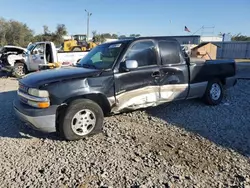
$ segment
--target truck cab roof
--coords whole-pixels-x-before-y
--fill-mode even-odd
[[[113,45],[112,44],[124,43],[128,44],[138,40],[145,40],[149,39],[156,40],[167,40],[171,42],[171,41],[173,42],[177,42],[178,44],[178,41],[174,38],[170,36],[149,36],[145,37],[132,37],[124,38],[114,41],[107,42],[100,45],[108,45],[106,44],[111,45],[109,44]]]

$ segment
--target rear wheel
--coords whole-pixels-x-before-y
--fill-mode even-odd
[[[15,63],[13,71],[13,76],[17,77],[18,78],[22,78],[26,73],[27,75],[27,69],[24,63]]]
[[[216,80],[209,81],[204,95],[203,98],[206,104],[211,105],[216,105],[220,104],[224,96],[224,93],[222,84],[218,79],[214,79]]]
[[[96,134],[101,132],[102,131],[104,115],[102,110],[100,106],[93,101],[88,99],[79,99],[74,101],[73,101],[66,110],[65,113],[64,117],[62,117],[59,123],[59,129],[60,135],[64,137],[67,140],[78,140],[88,136]]]
[[[71,50],[74,51],[82,51],[81,47],[77,47],[79,46],[75,47]]]

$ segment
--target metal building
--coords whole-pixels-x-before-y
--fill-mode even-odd
[[[175,38],[181,45],[186,44],[193,44],[198,45],[200,42],[200,35],[185,35],[181,36],[169,36]]]
[[[213,43],[221,47],[217,48],[217,58],[220,59],[249,59],[250,57],[250,42],[248,41],[233,41],[229,42],[215,42]]]

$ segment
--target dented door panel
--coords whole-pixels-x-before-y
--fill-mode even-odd
[[[158,43],[159,47],[160,57],[162,66],[161,67],[160,72],[161,70],[160,91],[160,101],[163,102],[169,102],[169,101],[185,99],[187,97],[189,89],[189,69],[181,53],[178,43],[174,42],[171,42],[167,40],[162,40]]]
[[[154,72],[159,72],[159,68],[160,67],[156,66],[151,67],[139,68],[137,70],[129,71],[131,72],[119,73],[115,74],[115,88],[116,94],[115,92],[116,100],[116,105],[113,110],[114,111],[121,111],[127,109],[135,110],[135,109],[147,107],[156,105],[156,104],[159,99],[159,81],[153,76],[152,76]]]
[[[161,69],[162,74],[162,78],[160,82],[160,99],[163,101],[170,101],[184,99],[187,97],[189,89],[188,76],[188,70],[185,64],[180,66],[172,67],[164,67],[164,65]]]
[[[156,106],[159,100],[159,86],[160,72],[158,58],[158,54],[155,48],[155,42],[152,40],[141,40],[131,44],[125,54],[123,60],[120,61],[123,63],[127,60],[136,60],[138,64],[138,68],[132,70],[126,71],[121,70],[115,73],[114,74],[115,86],[115,90],[116,106],[111,110],[114,112],[119,112],[125,110],[133,110],[150,106]]]

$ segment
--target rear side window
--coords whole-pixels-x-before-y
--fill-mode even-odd
[[[125,57],[126,60],[135,60],[138,62],[138,66],[141,67],[145,66],[156,65],[157,63],[157,58],[156,54],[155,47],[154,43],[151,41],[142,41],[135,43],[127,52],[127,53]]]
[[[181,62],[180,53],[180,47],[177,43],[168,41],[159,41],[159,47],[160,51],[161,61],[163,65],[170,64],[177,64]]]

